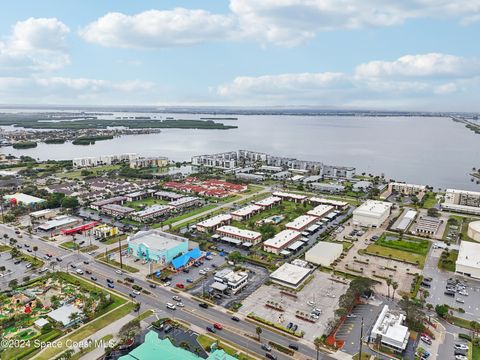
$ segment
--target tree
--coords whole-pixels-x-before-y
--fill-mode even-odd
[[[72,197],[68,196],[69,197],[64,197],[61,202],[61,206],[64,208],[73,209],[78,207],[79,205],[78,199],[76,197]]]
[[[14,279],[10,281],[8,285],[11,289],[15,289],[18,285],[18,281],[15,279]]]
[[[474,320],[473,319],[470,323],[470,326],[472,330],[473,334],[473,339],[471,340],[475,340],[480,330],[480,323]]]
[[[316,360],[320,359],[319,358],[319,352],[322,342],[321,338],[320,337],[316,337],[314,340],[314,344],[316,351]]]
[[[424,328],[423,322],[425,315],[422,308],[422,303],[415,299],[411,299],[407,296],[404,296],[398,303],[401,309],[405,312],[406,320],[409,328],[416,331],[422,331]]]
[[[391,285],[393,289],[392,298],[393,301],[394,299],[395,293],[399,286],[398,282],[394,281],[392,281]]]
[[[438,209],[434,208],[429,208],[427,211],[428,216],[434,217],[438,217],[439,216],[439,212]]]
[[[236,263],[242,262],[243,258],[242,254],[238,251],[233,251],[228,255],[228,259]]]
[[[134,338],[140,331],[140,321],[138,320],[132,320],[123,326],[119,331],[119,337],[124,341]]]
[[[256,333],[258,337],[258,341],[260,342],[260,337],[263,331],[261,327],[259,326],[257,326],[256,329]]]
[[[387,298],[390,298],[390,287],[392,284],[392,280],[391,278],[387,278],[385,281],[387,286],[388,292]]]
[[[36,254],[38,250],[38,246],[33,246],[33,248],[32,248],[34,253],[35,259],[37,258]]]

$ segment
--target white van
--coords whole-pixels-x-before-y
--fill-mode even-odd
[[[166,306],[168,309],[175,310],[176,308],[176,306],[175,305],[171,303],[167,303]]]
[[[80,275],[83,275],[84,274],[83,270],[79,269],[76,269],[76,273]]]

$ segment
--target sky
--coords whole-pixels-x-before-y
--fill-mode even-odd
[[[480,0],[194,0],[190,1],[146,0],[17,0],[0,3],[0,104],[12,104],[197,106],[306,106],[322,108],[441,111],[480,111]]]

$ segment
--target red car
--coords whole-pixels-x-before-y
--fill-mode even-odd
[[[221,324],[217,323],[214,323],[213,325],[215,329],[222,330],[222,328],[223,328]]]
[[[176,286],[177,288],[184,289],[185,285],[184,287],[184,284],[180,283],[177,283]]]

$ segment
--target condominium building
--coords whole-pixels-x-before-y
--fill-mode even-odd
[[[298,231],[300,232],[304,230],[319,220],[317,216],[305,215],[301,215],[292,221],[284,225],[288,229]]]
[[[220,226],[227,225],[231,222],[232,218],[233,217],[229,214],[221,214],[200,222],[196,224],[196,227],[198,231],[205,232],[213,231],[220,227]]]
[[[298,239],[300,238],[301,234],[300,232],[293,230],[287,229],[280,232],[273,237],[265,241],[263,244],[264,251],[269,252],[276,254],[279,254],[282,250],[286,248]]]
[[[216,228],[216,233],[221,236],[231,238],[255,245],[259,243],[262,237],[261,233],[255,231],[237,228],[237,227],[226,225]]]
[[[87,157],[75,158],[71,161],[73,161],[73,167],[78,168],[92,167],[106,165],[111,165],[117,163],[125,162],[129,163],[133,160],[139,157],[136,153],[125,153],[125,154],[121,154],[103,155],[95,157]]]
[[[275,192],[274,191],[273,196],[281,198],[283,200],[287,200],[297,202],[302,202],[306,200],[308,196],[293,193],[281,192]]]
[[[238,209],[232,212],[231,213],[232,216],[234,220],[236,220],[240,221],[248,219],[257,213],[263,210],[263,207],[255,204],[251,204]]]
[[[480,215],[480,192],[452,189],[447,189],[445,196],[445,200],[442,204],[443,209],[473,214]]]
[[[267,209],[271,208],[276,205],[280,203],[283,200],[279,197],[273,196],[269,196],[269,197],[256,201],[255,204],[256,205],[260,206]]]
[[[140,158],[132,159],[130,162],[130,168],[138,169],[142,168],[157,167],[164,167],[168,166],[169,162],[168,158],[164,157],[147,157],[145,158]]]
[[[145,209],[135,212],[131,214],[132,219],[138,221],[143,222],[152,219],[156,218],[165,214],[166,214],[172,210],[172,207],[168,205],[161,205],[155,204],[157,205],[150,206],[145,208]]]

